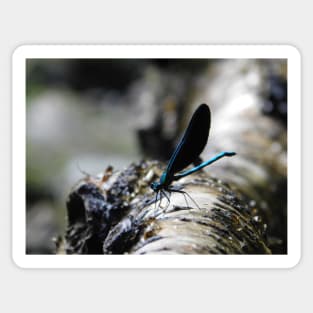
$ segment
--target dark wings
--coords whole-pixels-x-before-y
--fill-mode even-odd
[[[166,172],[167,179],[169,179],[176,173],[182,170],[192,163],[201,153],[206,145],[208,138],[210,127],[210,116],[211,116],[209,107],[205,104],[201,104],[194,113],[184,134],[180,142],[176,148],[169,162],[167,167]]]

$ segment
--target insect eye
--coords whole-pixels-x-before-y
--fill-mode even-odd
[[[154,183],[151,183],[150,188],[151,186],[151,190],[152,188],[155,192],[158,188],[158,184],[156,182],[152,182]]]

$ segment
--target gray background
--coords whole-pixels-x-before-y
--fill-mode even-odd
[[[0,156],[1,172],[1,183],[0,238],[1,242],[0,271],[1,312],[61,312],[65,311],[78,312],[95,311],[120,312],[128,310],[140,312],[191,312],[230,312],[230,310],[244,312],[272,312],[276,310],[287,312],[301,311],[308,312],[312,310],[312,257],[313,253],[312,208],[309,204],[310,187],[309,182],[312,171],[312,114],[312,92],[309,99],[312,82],[312,63],[313,47],[310,31],[312,27],[311,10],[308,2],[266,1],[259,2],[243,1],[230,2],[222,1],[213,3],[194,0],[188,6],[179,1],[158,1],[154,3],[146,1],[115,1],[111,3],[103,2],[62,1],[44,2],[30,0],[25,2],[15,1],[3,1],[0,10],[1,54],[0,63],[0,131],[2,152]],[[11,260],[11,152],[11,54],[18,45],[33,43],[169,43],[278,43],[295,45],[302,52],[302,92],[303,96],[302,107],[303,142],[302,155],[303,164],[302,213],[302,259],[295,268],[288,270],[23,270],[16,267]]]

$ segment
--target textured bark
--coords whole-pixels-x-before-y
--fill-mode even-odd
[[[179,185],[189,196],[176,192],[172,192],[169,204],[165,197],[155,202],[155,195],[150,188],[149,184],[161,174],[160,163],[143,161],[132,165],[123,172],[113,174],[106,172],[103,179],[89,178],[79,184],[71,193],[68,204],[68,210],[69,224],[66,237],[66,253],[84,253],[91,254],[95,253],[116,254],[128,253],[135,254],[160,253],[195,254],[205,254],[270,253],[264,237],[265,225],[259,211],[249,206],[245,198],[237,193],[233,192],[227,184],[212,177],[205,173],[191,175],[179,181]]]

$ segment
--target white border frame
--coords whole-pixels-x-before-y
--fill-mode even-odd
[[[258,45],[254,46],[246,45],[237,46],[221,45],[90,45],[30,45],[18,47],[13,54],[13,83],[12,136],[13,141],[12,149],[12,256],[16,265],[23,268],[291,268],[299,263],[301,255],[301,113],[301,57],[299,52],[295,47],[286,45]],[[283,58],[288,59],[288,215],[288,255],[280,255],[166,255],[162,256],[146,255],[26,255],[26,194],[25,189],[26,183],[26,62],[27,58],[209,58],[221,59],[226,58]]]

